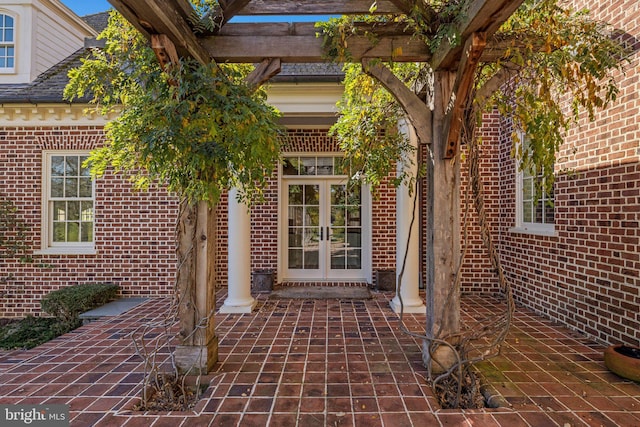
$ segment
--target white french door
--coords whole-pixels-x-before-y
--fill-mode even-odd
[[[320,280],[362,280],[366,277],[365,272],[367,252],[368,231],[366,225],[362,186],[348,186],[345,179],[326,178],[324,179],[288,179],[283,181],[284,211],[283,243],[284,267],[285,279]]]

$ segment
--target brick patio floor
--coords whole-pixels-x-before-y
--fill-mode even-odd
[[[480,367],[487,378],[512,406],[507,408],[472,410],[440,410],[425,382],[426,369],[421,366],[420,341],[400,332],[396,316],[389,308],[390,293],[375,293],[372,300],[272,300],[261,294],[255,313],[242,315],[217,315],[216,322],[220,342],[218,363],[207,380],[210,386],[193,411],[162,413],[133,412],[132,408],[139,398],[143,375],[143,363],[132,342],[131,333],[141,331],[149,342],[158,337],[159,328],[140,330],[142,325],[158,319],[168,306],[168,300],[151,300],[120,316],[94,322],[32,350],[0,353],[0,403],[31,404],[70,404],[71,426],[266,426],[487,426],[640,426],[640,385],[622,379],[607,371],[602,360],[603,348],[524,309],[517,309],[514,324],[501,355]],[[496,308],[495,299],[462,300],[465,316],[479,316]],[[421,332],[425,323],[425,315],[405,315],[405,323],[411,331]],[[222,291],[218,296],[219,307],[225,295]]]

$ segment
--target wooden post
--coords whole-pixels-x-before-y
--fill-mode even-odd
[[[460,322],[460,299],[459,288],[449,292],[454,283],[460,256],[460,158],[444,159],[445,140],[448,136],[445,132],[445,118],[456,74],[448,71],[435,72],[433,110],[431,123],[433,131],[431,147],[433,158],[426,161],[433,164],[427,167],[427,206],[426,210],[427,268],[426,286],[427,318],[426,330],[429,338],[440,338],[459,332]],[[454,354],[448,346],[439,346],[431,356],[429,341],[425,340],[423,347],[423,360],[427,366],[431,366],[432,372],[437,373],[447,369],[455,363]]]
[[[218,358],[218,345],[213,314],[215,309],[215,246],[216,224],[215,207],[210,207],[207,202],[200,202],[196,205],[192,204],[184,207],[180,217],[180,236],[178,251],[179,270],[178,275],[178,285],[180,332],[181,344],[177,346],[174,355],[179,372],[196,375],[209,373]]]

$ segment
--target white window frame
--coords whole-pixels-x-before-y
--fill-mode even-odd
[[[523,202],[523,188],[524,174],[519,165],[516,165],[516,186],[515,190],[516,210],[515,227],[510,229],[510,232],[545,236],[558,236],[555,227],[555,219],[553,223],[544,223],[524,222]],[[525,135],[520,133],[519,137],[520,143],[524,141]]]
[[[15,15],[11,14],[6,11],[0,11],[0,16],[9,17],[13,19],[13,41],[9,43],[9,42],[0,41],[0,47],[13,47],[13,67],[0,67],[0,74],[6,74],[15,73],[17,57],[16,41],[17,35],[17,18]],[[0,26],[0,31],[4,30],[4,26]]]
[[[42,174],[41,235],[41,249],[34,253],[41,254],[95,255],[96,254],[95,243],[95,233],[96,229],[95,210],[96,203],[95,190],[95,179],[92,179],[92,198],[94,211],[93,214],[93,242],[53,242],[53,221],[50,203],[51,199],[51,159],[55,156],[88,156],[91,152],[84,150],[45,150],[42,154]]]

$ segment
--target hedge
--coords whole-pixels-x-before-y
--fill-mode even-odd
[[[55,317],[64,324],[69,326],[76,327],[81,323],[79,317],[80,314],[87,311],[107,303],[115,299],[118,291],[118,286],[114,284],[93,283],[91,284],[83,284],[66,287],[52,292],[46,295],[41,301],[41,307],[43,311]]]

